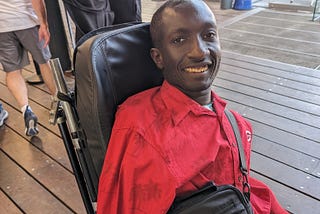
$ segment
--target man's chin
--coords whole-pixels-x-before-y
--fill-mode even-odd
[[[187,88],[187,91],[194,93],[208,93],[206,92],[211,91],[212,82],[210,85],[210,83],[206,83],[206,84],[197,85],[193,85]]]

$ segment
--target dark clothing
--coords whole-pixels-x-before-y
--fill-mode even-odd
[[[141,21],[141,0],[63,0],[66,8],[76,26],[76,39],[77,41],[85,34],[89,32],[98,28],[112,25],[117,24],[135,21]]]
[[[135,21],[141,21],[141,0],[109,0],[111,8],[114,14],[114,20],[113,24],[118,24],[130,22]]]

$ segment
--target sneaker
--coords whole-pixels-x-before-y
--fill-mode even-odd
[[[27,107],[27,108],[24,114],[25,125],[26,129],[25,130],[25,134],[28,136],[34,136],[38,134],[39,132],[37,128],[37,120],[38,120],[35,114]]]
[[[8,115],[8,112],[6,110],[2,109],[0,112],[0,128],[3,124],[5,119],[7,119]]]

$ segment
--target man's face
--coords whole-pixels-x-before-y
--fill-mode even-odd
[[[219,67],[221,55],[220,44],[217,32],[217,28],[215,19],[212,13],[204,3],[200,1],[195,1],[192,3],[177,6],[174,8],[167,8],[164,12],[162,17],[163,25],[163,29],[158,29],[161,34],[161,39],[158,58],[155,61],[159,68],[162,69],[165,79],[170,83],[192,98],[200,93],[211,91],[211,86]]]

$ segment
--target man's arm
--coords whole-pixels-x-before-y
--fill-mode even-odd
[[[39,34],[39,41],[44,40],[44,46],[45,48],[48,44],[50,40],[50,33],[48,28],[47,15],[47,14],[44,1],[42,0],[31,0],[33,8],[34,8],[35,12],[38,17],[40,23]]]
[[[146,143],[140,136],[126,129],[120,130],[113,130],[110,142],[109,143],[106,157],[101,174],[99,184],[98,202],[97,213],[102,214],[108,213],[109,214],[137,214],[144,213],[161,214],[166,213],[174,199],[176,186],[175,182],[164,161],[157,151],[151,146]]]

